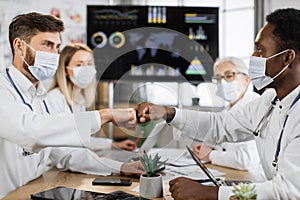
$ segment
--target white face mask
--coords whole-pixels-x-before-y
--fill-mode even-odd
[[[224,80],[222,80],[220,85],[219,83],[218,86],[217,95],[224,99],[225,100],[231,103],[237,100],[241,94],[242,90],[241,86],[238,80],[234,80],[230,82],[228,82]]]
[[[73,70],[73,77],[70,77],[70,79],[74,84],[75,85],[80,88],[85,88],[90,84],[94,77],[96,73],[96,70],[94,66],[90,66],[89,64],[89,66],[71,67],[73,68],[68,67]]]
[[[31,50],[35,51],[35,58],[34,65],[32,66],[29,65],[22,56],[22,58],[24,62],[28,67],[29,70],[36,79],[40,81],[45,80],[52,77],[55,73],[57,69],[59,62],[59,56],[61,55],[54,53],[50,53],[42,51],[37,51],[34,49],[24,41],[23,41]]]
[[[284,53],[290,50],[288,49],[274,55],[267,58],[252,56],[250,56],[249,71],[249,75],[253,84],[256,88],[258,90],[260,90],[264,88],[274,81],[274,79],[278,77],[280,74],[284,72],[284,70],[290,65],[285,66],[279,73],[272,78],[271,77],[266,75],[266,64],[267,60],[282,54],[283,53]]]

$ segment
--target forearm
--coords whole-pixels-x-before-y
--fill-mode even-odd
[[[169,123],[179,130],[184,134],[191,138],[195,138],[202,141],[204,140],[205,136],[211,132],[211,127],[212,127],[209,116],[209,113],[205,112],[201,112],[189,110],[180,109],[176,109],[174,119]]]
[[[90,139],[90,135],[95,131],[99,130],[100,126],[98,121],[99,117],[95,112],[87,112],[75,114],[62,113],[57,115],[42,114],[38,114],[31,111],[25,106],[19,103],[12,103],[0,107],[1,118],[6,120],[0,121],[0,126],[3,127],[1,137],[7,140],[17,144],[32,151],[37,151],[42,148],[50,146],[84,146]]]
[[[257,150],[255,141],[253,139],[252,141],[233,143],[225,143],[221,144],[221,149],[214,150],[210,153],[209,157],[212,163],[215,164],[219,165],[233,168],[241,170],[248,170],[256,168],[259,166],[260,160]]]
[[[120,173],[120,170],[123,163],[106,158],[97,156],[95,153],[86,148],[75,148],[62,147],[58,148],[53,148],[50,155],[51,160],[55,163],[56,167],[61,170],[70,170],[75,172],[79,172],[83,173],[101,175],[111,175],[111,173]],[[84,162],[82,162],[82,158],[84,158]]]
[[[248,170],[250,166],[249,164],[251,164],[249,158],[245,157],[244,157],[237,152],[233,151],[223,151],[213,150],[210,154],[209,159],[210,159],[212,164],[228,167],[241,170]]]
[[[101,125],[105,124],[112,121],[113,119],[113,110],[111,109],[103,109],[99,110],[99,112],[101,121]]]
[[[174,119],[169,123],[174,126],[178,129],[182,131],[182,133],[192,138],[196,138],[198,140],[204,141],[211,145],[218,143],[229,142],[243,141],[248,140],[253,138],[252,132],[244,127],[241,123],[245,121],[242,116],[237,117],[231,114],[222,112],[220,113],[205,112],[190,110],[176,109],[176,113]],[[241,133],[250,133],[248,134],[239,134]]]
[[[88,148],[94,151],[100,151],[106,149],[111,149],[112,147],[112,140],[108,138],[96,137],[91,137],[91,140],[87,145]]]

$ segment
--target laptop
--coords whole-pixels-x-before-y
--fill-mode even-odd
[[[116,150],[112,149],[102,150],[96,153],[100,156],[104,156],[121,162],[129,162],[134,160],[138,160],[138,157],[142,155],[144,151],[148,152],[157,142],[161,134],[160,133],[164,128],[166,124],[167,123],[164,120],[157,122],[153,128],[148,136],[143,143],[140,148],[135,151]]]
[[[187,149],[193,159],[202,170],[204,172],[214,185],[219,186],[230,186],[234,184],[236,184],[236,185],[242,182],[245,183],[251,183],[251,181],[231,180],[225,180],[225,181],[215,177],[202,162],[194,153],[187,145],[186,147]]]

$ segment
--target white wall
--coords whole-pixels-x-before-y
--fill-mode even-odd
[[[204,0],[170,0],[166,1],[156,0],[146,0],[142,1],[132,0],[122,1],[114,0],[53,0],[50,2],[42,0],[0,0],[0,49],[0,64],[2,69],[11,63],[11,59],[10,50],[8,42],[8,26],[12,18],[18,14],[35,11],[45,13],[50,13],[53,8],[57,8],[63,21],[65,22],[66,30],[62,35],[63,42],[63,46],[70,41],[81,41],[85,42],[86,30],[86,5],[90,4],[99,5],[113,5],[123,3],[128,4],[128,3],[140,5],[156,5],[179,6],[193,6],[220,7],[220,31],[219,35],[220,49],[219,55],[221,57],[234,55],[243,58],[249,55],[249,52],[253,50],[253,0],[246,1],[232,0],[212,0],[208,1]],[[243,27],[241,29],[237,27]]]
[[[8,66],[11,62],[11,51],[9,46],[8,37],[8,27],[13,17],[19,14],[30,12],[38,12],[50,14],[52,9],[57,8],[64,23],[66,28],[64,33],[62,34],[63,46],[70,41],[81,42],[85,42],[86,28],[86,4],[108,4],[109,0],[53,0],[49,1],[39,0],[0,0],[0,50],[0,68],[1,70]]]
[[[86,20],[86,5],[90,4],[99,5],[112,5],[124,3],[126,4],[147,5],[188,6],[205,6],[220,7],[220,28],[219,35],[220,49],[219,53],[220,57],[229,56],[236,56],[241,58],[248,63],[248,58],[252,53],[254,48],[253,41],[255,36],[254,33],[254,0],[249,0],[245,1],[237,0],[169,0],[165,1],[157,0],[99,0],[53,0],[49,1],[39,0],[0,0],[0,70],[10,64],[11,60],[10,50],[8,42],[8,26],[14,16],[21,13],[34,11],[46,13],[50,13],[52,8],[58,8],[66,26],[66,31],[62,34],[64,45],[70,41],[81,41],[85,42]],[[296,8],[300,8],[300,0],[265,0],[265,15],[278,8],[292,7]],[[81,17],[76,19],[72,17],[77,15]]]
[[[266,2],[267,6],[266,7],[266,14],[267,14],[273,11],[278,8],[295,8],[299,9],[300,7],[300,1],[298,0],[269,0],[267,1]]]

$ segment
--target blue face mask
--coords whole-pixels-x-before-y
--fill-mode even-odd
[[[35,59],[34,64],[35,65],[31,66],[27,63],[23,57],[22,58],[24,62],[28,67],[29,70],[36,79],[40,81],[48,79],[52,77],[55,73],[57,69],[59,62],[59,54],[45,52],[43,51],[37,51],[34,49],[24,41],[23,41],[25,45],[29,47],[31,50],[35,51]]]
[[[249,70],[249,75],[253,84],[256,88],[258,90],[260,90],[264,88],[274,81],[274,79],[278,77],[280,74],[284,72],[284,70],[290,65],[285,66],[278,74],[271,78],[271,77],[266,75],[266,64],[267,60],[282,54],[290,50],[288,49],[271,56],[267,58],[252,56],[250,57]]]

